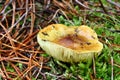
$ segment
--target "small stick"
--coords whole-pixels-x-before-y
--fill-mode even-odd
[[[116,3],[110,0],[105,0],[108,2],[120,8],[120,4],[118,3]]]
[[[56,17],[57,13],[61,11],[68,21],[69,19],[65,13],[63,13],[65,12],[60,9],[58,9],[55,13],[52,18],[48,23],[49,23]]]
[[[10,27],[8,33],[11,32],[12,28],[16,26],[25,16],[26,15],[28,14],[26,13],[24,13],[17,21],[14,25]],[[31,6],[29,9],[30,12],[31,8]]]
[[[1,65],[3,69],[3,71],[6,76],[6,78],[10,78],[9,75],[8,75],[4,64],[2,60],[1,63]]]
[[[96,72],[95,61],[95,56],[94,54],[93,61],[93,68],[94,78],[96,78]]]
[[[28,7],[28,3],[29,5],[28,0],[26,0],[26,10],[25,15],[26,13],[23,24],[22,25],[22,29],[24,27],[27,19],[28,11],[29,13]]]
[[[15,22],[15,18],[16,10],[15,12],[16,8],[16,4],[14,0],[13,2],[12,5],[13,6],[13,10],[12,19],[12,24],[13,26]]]
[[[81,1],[75,0],[78,4],[85,8],[90,10],[91,9],[80,2]]]
[[[8,0],[10,1],[6,0],[5,4],[3,6],[1,12],[0,10],[0,14],[4,14],[4,13],[6,9],[9,5],[11,3],[12,3],[13,0]]]
[[[6,78],[5,74],[4,73],[0,67],[0,76],[4,78]]]
[[[29,36],[32,35],[34,25],[35,21],[35,14],[31,13],[30,16],[31,14],[31,24],[30,28],[31,26]],[[29,5],[33,8],[31,9],[34,13],[35,11],[35,1],[34,0],[30,1],[31,5]]]
[[[40,51],[35,51],[29,50],[25,50],[21,48],[14,47],[3,43],[2,45],[6,46],[7,47],[11,48],[15,50],[18,50],[24,52],[36,53],[40,53]]]
[[[99,1],[101,5],[101,6],[106,14],[108,14],[108,13],[105,8],[101,0],[99,0]]]
[[[37,79],[39,75],[40,74],[43,67],[43,57],[41,57],[40,60],[40,67],[36,76],[35,75],[35,79]]]
[[[111,80],[113,80],[113,57],[111,57],[111,68],[112,66],[111,71]]]

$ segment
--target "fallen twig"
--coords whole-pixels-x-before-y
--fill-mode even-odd
[[[99,0],[99,1],[101,5],[101,6],[106,14],[108,14],[108,13],[103,4],[101,0]]]
[[[105,0],[112,4],[120,8],[120,4],[118,3],[116,3],[110,0]]]
[[[90,10],[91,9],[80,2],[81,1],[75,0],[78,4],[85,8]]]

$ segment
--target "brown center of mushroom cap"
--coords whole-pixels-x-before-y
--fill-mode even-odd
[[[99,45],[97,41],[95,42],[90,42],[86,40],[83,38],[77,38],[77,36],[73,35],[69,35],[67,36],[66,36],[60,39],[53,41],[56,43],[65,47],[70,48],[74,50],[83,51],[93,50],[97,50],[97,48]],[[97,46],[97,47],[96,48],[96,46]]]

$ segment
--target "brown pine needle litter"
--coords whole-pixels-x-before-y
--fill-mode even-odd
[[[39,47],[36,41],[36,34],[37,34],[39,30],[38,28],[34,26],[35,18],[35,14],[32,12],[35,12],[35,4],[34,0],[27,0],[23,2],[22,0],[16,0],[18,1],[12,0],[5,0],[7,1],[2,1],[4,5],[1,9],[0,28],[0,68],[0,74],[3,80],[4,79],[10,80],[17,79],[15,80],[22,79],[31,80],[33,75],[35,77],[39,72],[35,70],[43,69],[50,70],[50,67],[49,67],[45,65],[48,60],[48,59],[41,56],[38,54],[42,54],[43,52]],[[7,13],[6,10],[9,6],[10,6],[11,5],[10,11],[9,9]],[[29,17],[30,21],[27,21]],[[9,65],[10,69],[8,67]],[[32,73],[35,72],[34,74]]]

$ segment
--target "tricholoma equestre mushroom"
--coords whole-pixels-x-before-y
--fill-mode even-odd
[[[103,47],[103,45],[100,41],[99,43],[96,32],[89,27],[84,25],[80,26],[74,26],[68,27],[62,24],[54,24],[50,25],[46,27],[45,28],[40,30],[37,36],[38,43],[39,43],[41,48],[48,54],[57,59],[64,62],[77,62],[91,60],[94,56],[98,56],[100,53]]]

